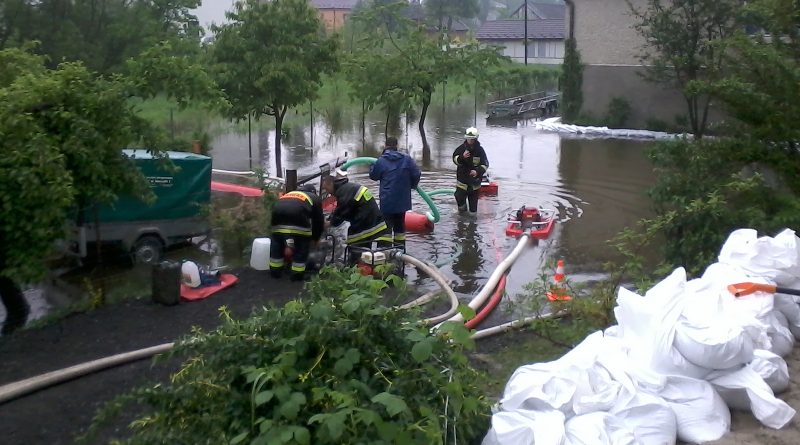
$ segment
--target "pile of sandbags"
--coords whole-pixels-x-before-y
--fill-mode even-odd
[[[728,289],[728,285],[743,282],[756,282],[788,287],[800,284],[800,239],[789,229],[773,238],[759,238],[753,229],[734,230],[722,248],[717,263],[710,265],[701,278],[689,280],[681,267],[641,296],[620,287],[614,312],[619,324],[591,335],[559,360],[522,366],[511,377],[492,417],[492,426],[482,445],[673,444],[679,439],[688,443],[703,443],[721,438],[730,429],[730,409],[749,410],[764,426],[780,429],[790,422],[796,411],[774,395],[788,388],[789,374],[783,357],[792,350],[796,334],[800,334],[800,301],[796,297],[758,292],[736,298]]]

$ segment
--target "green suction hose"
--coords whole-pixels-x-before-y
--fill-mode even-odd
[[[417,186],[416,190],[427,204],[431,211],[426,213],[426,218],[435,223],[440,221],[440,212],[432,200],[429,194],[424,191],[421,187]],[[374,164],[377,159],[370,157],[356,157],[344,163],[340,168],[343,170],[347,170],[350,166],[364,164]],[[450,191],[452,194],[454,191]]]

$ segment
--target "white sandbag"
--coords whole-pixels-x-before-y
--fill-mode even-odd
[[[703,379],[711,370],[694,364],[685,359],[673,346],[675,334],[675,326],[686,304],[685,297],[686,274],[684,268],[678,268],[669,276],[647,291],[644,297],[623,288],[618,289],[617,304],[614,311],[622,341],[629,349],[629,356],[640,365],[666,375],[684,375]]]
[[[601,365],[596,363],[586,370],[576,392],[573,402],[573,411],[576,415],[580,415],[598,411],[608,411],[613,407],[620,395],[625,393],[621,384],[613,379],[608,371]]]
[[[722,247],[718,257],[720,262],[737,265],[753,275],[770,279],[780,285],[788,281],[800,276],[800,244],[793,230],[786,229],[773,238],[765,236],[759,238],[756,231],[752,229],[740,229],[732,232]]]
[[[527,365],[517,368],[507,383],[500,404],[501,410],[505,411],[524,410],[540,410],[545,411],[553,409],[561,411],[566,414],[572,414],[572,403],[577,384],[572,372],[550,362]]]
[[[784,315],[778,311],[774,311],[764,318],[768,326],[766,331],[772,345],[766,349],[782,357],[787,356],[792,350],[794,346],[794,336],[788,328],[788,321]]]
[[[753,358],[754,345],[752,340],[743,330],[723,317],[707,317],[710,322],[699,325],[685,319],[681,319],[676,326],[674,346],[686,359],[698,366],[711,369],[726,369],[750,362]]]
[[[503,411],[496,413],[492,416],[492,427],[482,441],[482,445],[563,445],[565,441],[565,417],[563,413],[555,410],[537,411],[518,410],[516,411]]]
[[[672,445],[676,444],[677,428],[677,420],[675,414],[665,401],[658,397],[643,392],[639,392],[629,397],[620,397],[609,412],[621,420],[634,434],[637,444],[644,445]]]
[[[636,445],[636,440],[633,432],[622,421],[611,414],[604,412],[595,412],[570,418],[565,424],[566,444],[571,445]]]
[[[677,436],[680,440],[691,443],[702,443],[719,439],[730,430],[730,410],[714,389],[711,384],[705,381],[682,376],[666,376],[664,386],[655,396],[661,397],[675,413],[677,421]]]
[[[800,306],[797,302],[799,297],[793,295],[776,293],[774,296],[774,305],[775,309],[781,312],[787,319],[790,325],[794,324],[800,326]]]
[[[797,303],[800,302],[800,296],[776,293],[774,296],[774,304],[775,310],[779,311],[787,320],[787,327],[794,337],[796,339],[800,339],[800,305]],[[796,288],[800,283],[796,281],[791,284],[792,288]]]
[[[602,331],[596,331],[586,337],[578,344],[558,359],[550,363],[555,367],[564,369],[571,367],[575,367],[584,369],[589,367],[596,362],[597,357],[605,353],[607,348],[607,341]]]
[[[782,400],[776,398],[771,390],[758,373],[747,366],[738,370],[713,379],[711,383],[730,408],[749,411],[765,426],[776,429],[780,429],[790,422],[796,411]]]
[[[788,367],[784,359],[770,351],[758,349],[754,351],[754,359],[747,366],[759,374],[767,385],[770,387],[774,394],[779,394],[789,388],[790,377],[788,371]]]

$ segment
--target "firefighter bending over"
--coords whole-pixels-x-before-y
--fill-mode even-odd
[[[275,278],[280,278],[286,262],[290,259],[291,281],[301,281],[305,279],[306,264],[308,259],[310,248],[320,240],[324,227],[324,218],[321,200],[314,186],[309,184],[299,186],[298,190],[289,192],[280,197],[273,207],[271,219],[272,225],[272,232],[270,248],[270,273]]]
[[[337,169],[335,176],[328,176],[323,182],[323,188],[329,193],[336,197],[337,203],[336,208],[330,216],[329,221],[332,226],[339,226],[347,220],[350,224],[348,230],[346,243],[351,246],[355,244],[363,244],[372,241],[391,243],[392,237],[381,213],[378,204],[367,187],[349,181],[346,172]]]

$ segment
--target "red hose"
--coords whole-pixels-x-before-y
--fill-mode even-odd
[[[502,275],[493,294],[481,310],[477,313],[475,317],[465,323],[465,327],[472,329],[479,324],[491,313],[501,300],[505,288],[507,272],[506,274]]]

